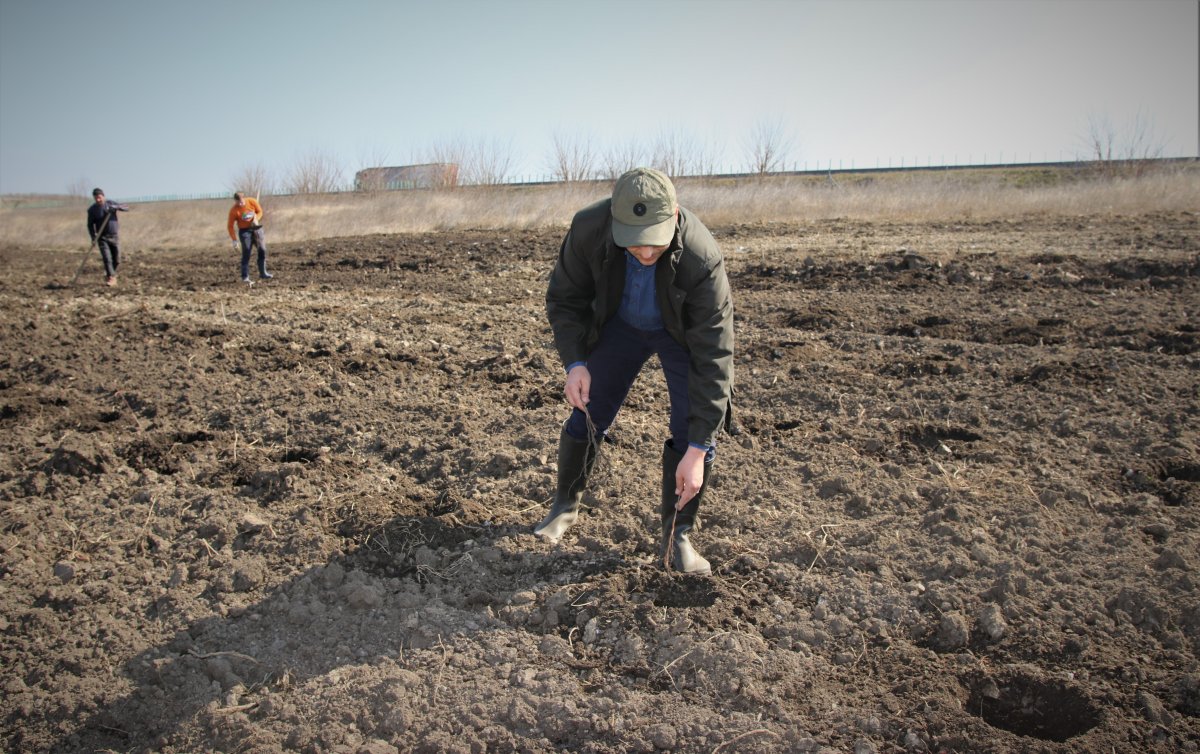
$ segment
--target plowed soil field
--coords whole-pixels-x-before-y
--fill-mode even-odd
[[[118,287],[104,288],[97,254],[70,285],[83,252],[0,249],[0,685],[0,749],[13,752],[838,752],[1170,752],[1200,750],[1200,229],[1194,214],[894,223],[839,220],[713,228],[725,254],[736,307],[736,433],[721,436],[714,479],[694,542],[715,568],[708,580],[664,571],[655,559],[659,452],[666,430],[665,386],[653,363],[644,371],[603,450],[581,522],[554,546],[530,534],[553,493],[558,429],[567,412],[542,298],[563,231],[481,231],[345,238],[271,246],[272,281],[243,286],[229,250],[126,249]]]

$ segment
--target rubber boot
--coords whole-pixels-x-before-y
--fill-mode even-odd
[[[534,529],[534,533],[552,543],[557,541],[568,528],[576,522],[582,496],[588,479],[596,463],[598,444],[576,439],[567,433],[565,427],[560,435],[558,455],[558,480],[556,494],[549,513]]]
[[[660,562],[664,562],[669,549],[671,556],[670,568],[683,573],[708,576],[712,573],[710,563],[697,552],[690,542],[690,533],[695,523],[697,513],[707,489],[713,462],[704,463],[704,481],[699,491],[682,510],[676,511],[675,504],[677,499],[675,473],[683,454],[674,449],[668,441],[664,446],[662,464],[663,468],[661,513],[662,535],[659,551]]]

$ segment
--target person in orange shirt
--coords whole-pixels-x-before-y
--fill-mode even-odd
[[[236,192],[233,197],[235,202],[229,211],[227,229],[235,247],[241,249],[241,279],[243,283],[250,283],[249,264],[252,245],[257,247],[257,263],[260,280],[272,279],[273,275],[267,272],[266,265],[267,252],[262,227],[263,210],[257,199],[245,197],[241,192]]]

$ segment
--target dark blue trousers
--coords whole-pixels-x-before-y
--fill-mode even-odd
[[[634,328],[615,315],[603,328],[599,341],[587,360],[587,367],[592,378],[588,409],[597,437],[603,435],[611,425],[643,366],[651,356],[657,354],[665,376],[670,402],[670,431],[673,447],[683,453],[687,448],[690,405],[688,390],[689,352],[664,330],[647,331]],[[573,409],[565,427],[567,433],[579,441],[588,439],[587,416],[578,409]]]
[[[120,260],[118,241],[117,236],[107,236],[101,235],[96,240],[105,270],[106,277],[112,277],[116,275]]]
[[[257,264],[260,277],[266,275],[266,256],[267,252],[265,244],[264,233],[260,228],[256,230],[247,228],[238,231],[242,253],[240,270],[243,280],[249,276],[249,265],[252,247],[257,247]]]

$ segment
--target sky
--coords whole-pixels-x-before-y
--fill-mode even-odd
[[[1139,142],[1166,156],[1197,156],[1200,146],[1200,3],[1196,0],[604,0],[429,0],[284,0],[175,2],[160,0],[0,0],[0,193],[66,193],[70,188],[97,185],[115,199],[229,191],[255,165],[279,183],[304,160],[320,156],[336,164],[348,182],[361,167],[423,163],[450,144],[467,144],[507,159],[512,180],[540,180],[552,174],[554,143],[588,145],[597,153],[672,139],[702,153],[724,173],[748,170],[753,133],[765,129],[788,146],[786,167],[800,169],[1059,161],[1088,155],[1088,135],[1102,129],[1118,149]]]

